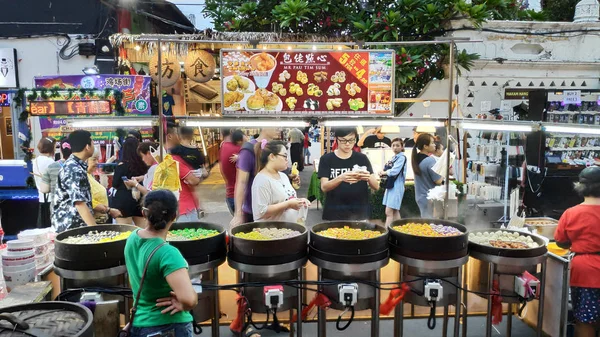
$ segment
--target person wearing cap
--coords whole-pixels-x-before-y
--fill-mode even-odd
[[[597,325],[600,321],[600,167],[594,166],[584,169],[579,176],[579,182],[575,185],[575,189],[584,199],[583,203],[566,210],[560,218],[558,226],[554,235],[557,245],[562,248],[569,249],[575,254],[571,264],[571,273],[570,282],[574,316],[576,321],[575,336],[582,337],[595,337]]]
[[[381,132],[381,127],[377,128],[369,129],[362,135],[358,141],[357,145],[362,148],[391,148],[392,141]]]

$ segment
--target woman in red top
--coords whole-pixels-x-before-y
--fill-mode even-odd
[[[558,227],[555,233],[555,239],[559,247],[570,249],[575,255],[572,261],[570,284],[574,316],[577,322],[575,332],[576,337],[595,337],[597,324],[600,323],[600,167],[595,166],[584,169],[580,174],[579,182],[575,187],[576,191],[584,198],[584,202],[567,210],[560,219]]]
[[[304,138],[303,151],[304,161],[305,165],[311,165],[310,162],[310,156],[311,154],[309,148],[311,144],[310,140],[309,139],[308,131],[306,129],[304,133]]]

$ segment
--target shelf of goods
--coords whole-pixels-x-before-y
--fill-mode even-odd
[[[226,236],[226,231],[222,226],[214,224],[202,222],[185,222],[183,223],[174,223],[171,228],[167,236],[167,240],[169,244],[179,249],[189,266],[189,273],[194,283],[200,283],[203,285],[216,285],[219,283],[218,276],[218,268],[225,262],[227,253]],[[218,326],[218,321],[216,313],[220,313],[218,292],[214,291],[202,291],[198,296],[198,304],[193,311],[194,319],[198,322],[203,322],[211,319],[214,328]]]
[[[308,252],[307,248],[308,234],[306,227],[295,223],[281,222],[258,222],[243,224],[232,229],[230,235],[228,258],[228,265],[239,272],[237,283],[254,283],[283,284],[283,300],[277,308],[267,308],[265,301],[265,293],[263,287],[257,287],[247,286],[242,288],[242,294],[247,301],[249,309],[254,313],[270,313],[274,315],[278,312],[290,310],[290,319],[294,308],[298,314],[297,327],[298,336],[302,335],[301,321],[302,303],[302,290],[284,284],[290,281],[302,281],[302,268],[306,265]]]
[[[436,306],[444,307],[444,326],[448,325],[448,306],[453,305],[458,308],[455,312],[454,336],[458,336],[459,326],[461,295],[460,291],[462,274],[462,268],[468,261],[468,236],[466,227],[454,222],[437,219],[402,219],[392,223],[389,228],[389,241],[391,258],[401,264],[400,271],[400,282],[409,282],[414,291],[407,293],[405,297],[406,302],[417,306],[432,307],[434,313]],[[403,306],[397,306],[394,321],[394,337],[403,336]],[[435,287],[439,284],[442,288],[439,292],[441,296],[428,300],[426,291],[431,287]],[[436,317],[431,317],[434,321]]]
[[[338,284],[321,286],[319,290],[331,300],[331,308],[339,310],[371,310],[371,337],[379,336],[379,314],[380,290],[368,283],[379,283],[381,269],[389,263],[388,234],[387,228],[366,222],[339,222],[324,223],[316,225],[310,231],[309,260],[318,267],[318,281],[332,281],[336,283],[362,281],[358,286],[358,299],[351,309],[347,303],[339,303]],[[319,336],[325,336],[326,326],[326,318],[324,309],[319,309],[318,328]]]
[[[488,229],[474,231],[469,234],[469,253],[472,258],[468,266],[468,289],[477,292],[489,295],[481,296],[488,299],[488,312],[486,328],[486,337],[491,336],[492,326],[492,294],[495,290],[501,294],[503,303],[509,303],[508,317],[509,323],[512,318],[512,304],[522,302],[515,290],[515,277],[528,272],[532,275],[538,275],[540,284],[535,296],[540,299],[540,308],[536,328],[538,337],[542,336],[542,330],[545,284],[545,276],[547,252],[546,241],[542,237],[513,230],[506,230]],[[538,274],[538,265],[540,269]]]

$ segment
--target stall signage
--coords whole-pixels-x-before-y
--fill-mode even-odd
[[[221,54],[222,100],[225,115],[297,115],[389,115],[393,112],[394,90],[394,51],[370,51],[358,50],[336,51],[280,51],[258,50],[223,50]]]
[[[9,107],[11,103],[10,94],[11,93],[5,92],[0,92],[0,106],[3,107]]]
[[[581,104],[581,91],[579,90],[565,90],[563,94],[563,103],[564,105],[571,104]]]
[[[36,116],[61,115],[90,115],[111,114],[111,105],[109,100],[83,100],[81,101],[34,101],[30,102],[30,111],[31,115]]]
[[[504,99],[507,100],[528,100],[529,98],[529,94],[531,90],[527,89],[505,89],[505,94]]]
[[[96,88],[101,90],[108,89],[117,89],[121,91],[123,95],[122,102],[126,114],[131,115],[148,115],[151,113],[150,102],[150,88],[151,78],[148,76],[112,75],[93,75],[89,76],[81,75],[53,76],[35,77],[35,84],[36,88],[52,88],[57,87],[61,89],[79,88],[90,89]],[[80,96],[77,90],[74,96],[68,99],[65,95],[58,99],[63,100],[71,99],[76,100],[86,99]],[[114,110],[114,101],[112,104]]]

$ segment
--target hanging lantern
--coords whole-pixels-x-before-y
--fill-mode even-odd
[[[196,82],[201,83],[207,82],[211,80],[215,73],[216,65],[215,59],[212,54],[206,51],[202,50],[195,50],[189,51],[184,64],[184,69],[187,76],[189,78]]]
[[[154,53],[150,60],[149,64],[150,74],[153,79],[157,84],[160,76],[162,83],[162,87],[168,87],[172,86],[181,78],[181,70],[178,57],[173,53],[162,52],[161,73],[159,77],[158,71],[158,53]]]

